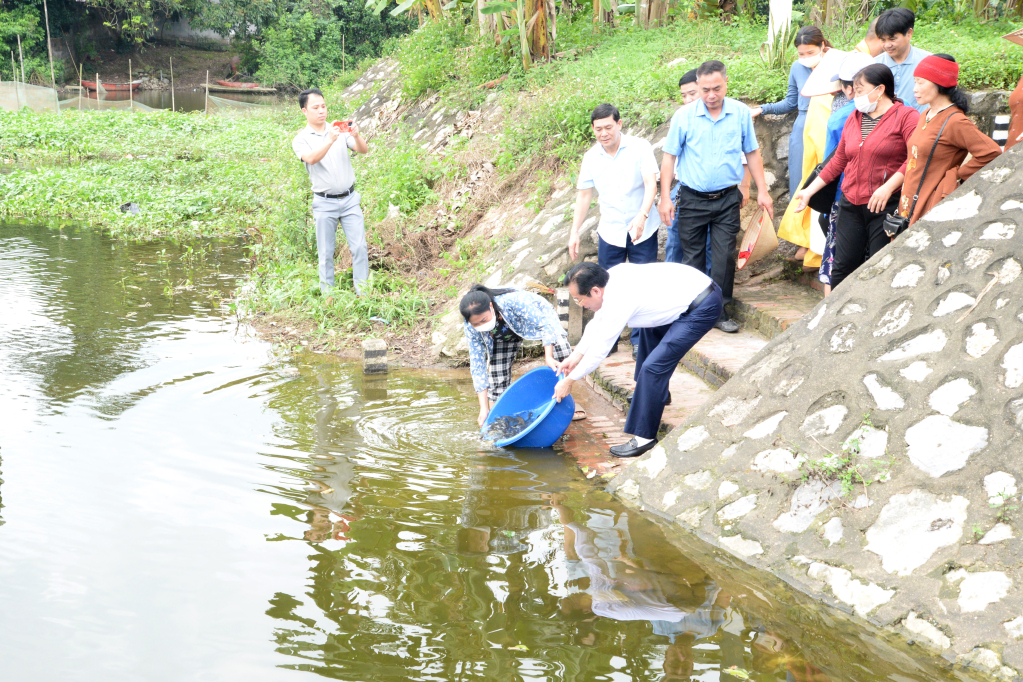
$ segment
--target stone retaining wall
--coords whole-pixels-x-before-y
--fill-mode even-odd
[[[1023,477],[1023,233],[1023,152],[1014,150],[989,165],[841,285],[811,313],[776,337],[703,407],[611,485],[627,501],[664,516],[749,563],[780,576],[799,589],[899,633],[961,667],[1012,680],[1023,670],[1023,547],[1016,538],[1021,529],[1019,483]]]

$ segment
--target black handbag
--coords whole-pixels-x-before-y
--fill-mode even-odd
[[[834,203],[837,193],[841,176],[826,185],[809,199],[808,204],[809,208],[822,214],[830,214],[831,208]],[[822,162],[818,164],[808,177],[801,189],[805,190],[815,181],[822,171],[825,166],[830,162],[837,150],[837,146]]]
[[[941,136],[945,127],[954,115],[954,113],[945,120],[936,138],[929,155],[922,175],[916,191],[913,197],[913,201],[908,215],[904,217],[897,212],[893,214],[887,214],[883,222],[883,228],[887,236],[893,239],[907,229],[909,225],[917,204],[920,192],[924,183],[928,169]]]

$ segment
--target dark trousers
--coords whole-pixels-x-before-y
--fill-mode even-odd
[[[657,261],[658,240],[653,236],[637,244],[632,243],[631,235],[626,234],[626,247],[618,247],[608,243],[598,236],[598,264],[603,268],[607,269],[627,261],[636,264],[652,263]],[[630,334],[632,345],[637,346],[639,341],[639,330],[633,329]]]
[[[671,324],[639,330],[639,341],[635,375],[636,386],[624,429],[625,433],[645,438],[656,438],[667,397],[670,379],[683,357],[714,325],[723,310],[723,301],[720,289],[715,283],[714,289],[695,309],[681,315]]]
[[[673,223],[667,231],[667,235],[665,253],[665,262],[683,263],[684,257],[679,235],[679,215],[677,211]],[[710,262],[712,259],[712,246],[710,232],[708,231],[706,242],[706,257],[707,265],[704,271],[710,277]]]
[[[712,245],[710,261],[710,277],[721,288],[724,305],[728,304],[732,299],[734,281],[736,240],[740,227],[740,209],[741,195],[737,186],[717,199],[707,199],[682,184],[679,190],[677,206],[679,235],[684,256],[682,263],[704,272],[708,261],[705,245],[709,234]]]
[[[869,210],[866,204],[860,205],[852,204],[844,196],[840,199],[835,228],[835,244],[834,261],[831,273],[831,285],[833,289],[891,241],[883,229],[883,222],[886,215],[897,211],[899,197],[894,195],[881,213],[875,213]]]

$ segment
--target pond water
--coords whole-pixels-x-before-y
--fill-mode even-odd
[[[808,603],[797,603],[779,582],[748,576],[740,564],[712,553],[681,553],[654,521],[620,506],[556,450],[501,451],[479,442],[469,372],[397,371],[383,377],[363,377],[356,366],[314,356],[280,357],[231,315],[227,301],[249,266],[240,243],[212,242],[188,246],[115,242],[91,231],[0,225],[0,679],[44,681],[283,680],[320,676],[341,680],[736,680],[748,672],[755,680],[934,680],[937,676],[902,651],[884,647]]]

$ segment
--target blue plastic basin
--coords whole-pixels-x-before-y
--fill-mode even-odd
[[[530,371],[515,381],[495,403],[482,427],[482,434],[493,421],[502,417],[511,416],[526,412],[534,412],[535,418],[524,430],[512,437],[495,441],[498,447],[513,445],[517,447],[544,448],[552,446],[565,432],[575,412],[575,404],[571,394],[558,403],[552,399],[554,388],[559,379],[553,370],[545,366]]]

